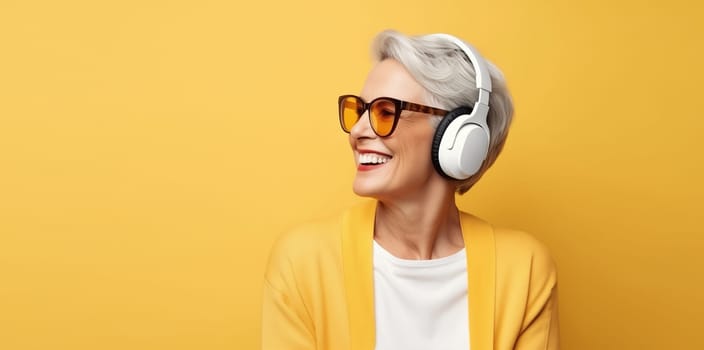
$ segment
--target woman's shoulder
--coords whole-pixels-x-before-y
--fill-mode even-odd
[[[533,281],[533,286],[546,285],[555,285],[557,278],[557,267],[548,247],[533,235],[523,231],[505,228],[495,228],[494,231],[496,250],[497,272],[502,273],[506,276],[512,275],[519,276]]]
[[[538,256],[544,258],[550,258],[550,254],[549,250],[545,244],[533,235],[524,231],[500,227],[494,227],[494,232],[497,248],[497,252],[500,250],[506,254]]]
[[[317,270],[317,266],[332,260],[338,260],[340,252],[341,215],[320,219],[298,225],[282,233],[276,240],[271,249],[269,256],[266,275],[268,280],[273,283],[284,275],[298,272],[302,274]]]
[[[307,254],[324,245],[330,244],[330,241],[339,240],[339,236],[342,220],[340,215],[309,221],[305,223],[297,225],[283,232],[277,239],[272,251],[281,250],[292,253]]]
[[[469,236],[480,238],[493,240],[497,254],[513,256],[520,258],[530,256],[537,256],[545,258],[550,258],[550,253],[546,246],[533,235],[521,230],[502,227],[491,224],[483,219],[466,212],[460,212],[464,230],[466,228],[475,232]]]
[[[320,252],[320,250],[327,251],[333,246],[340,249],[343,230],[348,230],[363,227],[373,227],[374,216],[376,205],[376,201],[363,201],[349,207],[342,211],[336,214],[301,224],[292,228],[280,235],[275,244],[272,252],[284,251],[290,254],[298,254],[308,256],[315,253]]]
[[[497,268],[515,272],[524,271],[534,276],[538,275],[548,276],[556,274],[556,266],[549,249],[546,245],[532,234],[519,230],[492,225],[485,221],[470,214],[462,213],[465,220],[470,221],[474,223],[474,227],[479,228],[488,234],[491,233],[496,256]],[[526,271],[526,267],[531,270]]]

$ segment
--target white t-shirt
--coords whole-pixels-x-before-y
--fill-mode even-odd
[[[376,350],[469,350],[469,334],[466,253],[465,249],[446,257],[430,260],[409,260],[397,258],[374,241],[373,254],[376,331]]]

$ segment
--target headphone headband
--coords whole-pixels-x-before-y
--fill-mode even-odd
[[[479,98],[478,102],[485,105],[489,105],[489,95],[492,90],[491,78],[487,67],[483,58],[475,47],[469,44],[452,35],[443,33],[433,34],[427,35],[427,37],[444,39],[450,41],[461,49],[468,57],[474,69],[475,73],[476,86],[479,91]]]

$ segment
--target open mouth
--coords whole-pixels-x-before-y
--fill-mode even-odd
[[[360,153],[359,155],[358,162],[360,165],[369,166],[381,165],[387,163],[392,157],[385,155],[373,153]]]

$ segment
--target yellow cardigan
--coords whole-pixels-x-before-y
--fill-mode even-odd
[[[262,317],[262,350],[373,350],[375,346],[375,331],[372,246],[376,202],[367,202],[349,210],[340,217],[307,225],[283,235],[273,247],[265,276]],[[559,337],[556,272],[554,263],[545,247],[529,235],[521,232],[496,228],[468,213],[461,213],[461,226],[467,255],[470,350],[532,350],[559,349]]]

